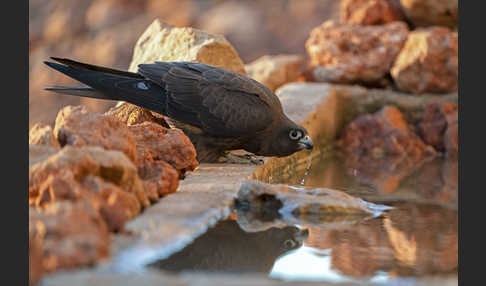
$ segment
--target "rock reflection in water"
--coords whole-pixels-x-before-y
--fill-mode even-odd
[[[232,220],[226,220],[219,223],[182,250],[166,259],[157,261],[150,265],[165,270],[177,272],[183,271],[234,272],[261,272],[268,273],[271,269],[276,259],[286,253],[301,246],[303,242],[308,236],[308,231],[292,226],[281,228],[272,227],[264,231],[254,232],[246,232],[241,229],[236,221]]]
[[[458,258],[458,220],[457,211],[430,205],[405,204],[397,206],[380,217],[345,228],[329,230],[324,228],[314,227],[309,228],[309,237],[305,245],[320,249],[331,249],[331,268],[338,271],[344,275],[354,277],[370,277],[378,271],[386,271],[390,277],[420,276],[442,274],[457,274]]]
[[[371,202],[384,203],[396,201],[416,201],[449,205],[455,207],[457,203],[458,183],[458,161],[440,157],[417,164],[412,164],[408,161],[398,157],[388,157],[382,160],[370,160],[349,156],[344,157],[336,155],[313,163],[309,173],[305,178],[305,187],[324,187],[344,191],[351,195],[356,196]],[[300,185],[304,172],[293,172],[290,178],[274,178],[272,183],[285,183],[293,185]]]

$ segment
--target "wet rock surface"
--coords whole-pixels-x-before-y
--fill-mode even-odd
[[[311,60],[310,65],[312,69],[312,76],[315,81],[323,82],[346,83],[369,83],[376,82],[382,79],[389,71],[407,39],[408,32],[408,28],[406,24],[402,22],[396,22],[378,26],[366,26],[342,24],[332,21],[327,21],[312,30],[309,38],[306,43],[306,49]]]
[[[70,145],[79,147],[84,146],[100,146],[107,150],[118,150],[122,152],[133,162],[137,161],[136,152],[135,137],[126,126],[120,121],[113,117],[97,113],[89,112],[84,106],[67,106],[60,111],[56,119],[56,123],[54,129],[54,134],[61,146]]]
[[[245,74],[244,65],[233,46],[221,35],[214,35],[198,29],[190,28],[179,28],[164,23],[157,18],[145,31],[140,37],[135,45],[133,58],[129,70],[136,71],[139,64],[148,63],[152,63],[156,61],[178,61],[199,62],[227,69],[238,73]],[[182,42],[186,43],[183,45],[179,44]]]
[[[243,184],[238,193],[237,202],[238,207],[249,212],[246,216],[251,216],[248,221],[258,220],[265,221],[269,221],[283,217],[288,222],[300,223],[304,222],[311,223],[316,223],[345,220],[347,216],[353,217],[354,216],[360,217],[372,216],[376,210],[368,204],[359,199],[348,195],[343,192],[329,189],[307,189],[304,187],[295,187],[284,185],[273,185],[267,184],[257,181],[248,181]]]
[[[366,0],[342,0],[340,3],[340,20],[348,24],[367,25],[380,25],[396,21],[403,21],[403,13],[400,9],[395,0],[374,0],[370,1]]]
[[[391,75],[398,88],[403,91],[418,94],[427,92],[444,93],[457,91],[458,85],[458,34],[444,27],[432,27],[414,30],[410,33],[406,42],[391,69]]]
[[[299,55],[282,54],[278,55],[269,55],[261,57],[250,63],[244,66],[249,77],[254,79],[263,84],[273,91],[274,91],[279,87],[290,82],[296,81],[302,75],[304,58]]]

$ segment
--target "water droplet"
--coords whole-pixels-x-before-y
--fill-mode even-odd
[[[312,159],[310,156],[307,164],[306,169],[306,170],[300,184],[303,185],[305,184],[305,179],[309,174],[311,166],[312,160]]]

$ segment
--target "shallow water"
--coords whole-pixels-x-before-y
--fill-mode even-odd
[[[355,162],[350,163],[339,156],[311,162],[311,167],[282,178],[272,178],[272,183],[283,183],[300,185],[303,179],[307,187],[326,187],[344,191],[369,201],[394,206],[380,216],[348,224],[328,226],[320,225],[292,225],[282,228],[273,227],[263,231],[246,232],[239,226],[237,217],[234,213],[229,220],[222,221],[181,251],[154,263],[150,266],[169,271],[199,271],[244,273],[255,272],[265,273],[271,277],[285,280],[341,282],[362,281],[388,284],[393,283],[412,285],[424,277],[437,277],[457,281],[458,254],[457,170],[457,161],[450,161],[439,158],[413,167],[403,166],[402,162],[389,162],[381,167],[362,168]]]

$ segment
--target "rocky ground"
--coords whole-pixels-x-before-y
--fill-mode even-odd
[[[328,1],[287,1],[278,6],[266,1],[251,2],[241,1],[60,1],[30,0],[30,14],[29,248],[30,280],[32,286],[47,274],[49,285],[62,285],[63,277],[54,275],[59,271],[116,263],[116,256],[126,249],[172,249],[175,242],[193,240],[213,223],[229,214],[235,197],[256,207],[272,198],[269,205],[289,210],[285,223],[315,223],[321,213],[371,214],[357,199],[338,191],[318,189],[294,195],[288,187],[243,180],[251,177],[272,183],[271,176],[307,159],[309,155],[302,152],[286,158],[265,158],[265,166],[204,165],[199,168],[194,147],[181,130],[170,128],[162,116],[126,103],[114,107],[111,103],[48,94],[42,91],[44,85],[69,83],[58,73],[46,71],[41,63],[50,56],[69,57],[91,63],[136,71],[138,64],[156,61],[196,61],[226,68],[252,77],[275,91],[288,115],[305,126],[317,146],[312,158],[333,149],[345,154],[348,169],[361,170],[370,181],[380,181],[372,171],[382,169],[410,169],[433,157],[444,156],[457,160],[458,136],[457,80],[458,76],[457,28],[457,1],[354,0]],[[259,213],[240,214],[253,227],[268,227],[257,224]],[[398,243],[398,238],[390,238],[390,244]],[[241,25],[241,18],[249,25]]]

